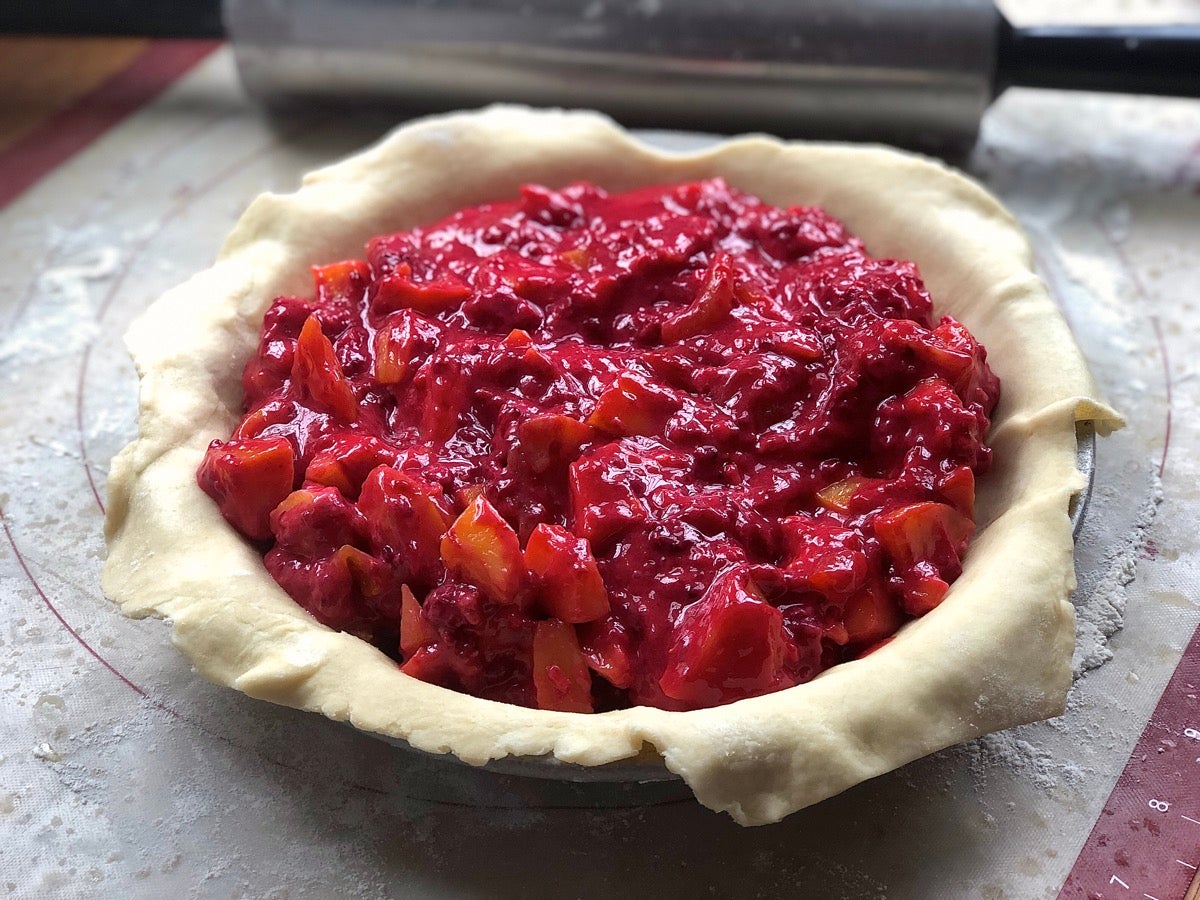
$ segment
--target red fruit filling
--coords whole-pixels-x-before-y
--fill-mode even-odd
[[[259,349],[244,369],[245,417],[228,441],[213,441],[197,476],[231,525],[264,548],[266,567],[289,594],[321,622],[371,641],[414,677],[490,699],[577,713],[644,704],[679,711],[716,705],[793,686],[880,646],[906,621],[940,604],[972,536],[975,478],[991,464],[983,439],[1000,389],[980,344],[953,318],[931,321],[931,302],[913,263],[873,259],[843,225],[815,207],[776,208],[714,180],[613,195],[583,183],[558,191],[526,186],[519,200],[466,209],[431,227],[374,238],[361,259],[316,268],[314,298],[279,297],[266,314]]]

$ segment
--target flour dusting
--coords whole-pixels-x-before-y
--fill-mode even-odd
[[[1162,482],[1155,476],[1152,480],[1149,494],[1124,542],[1109,556],[1104,566],[1090,585],[1081,585],[1074,598],[1076,609],[1076,642],[1071,666],[1076,679],[1112,659],[1113,653],[1107,640],[1123,626],[1128,587],[1135,578],[1138,558],[1146,543],[1149,531],[1163,497]]]
[[[45,269],[40,275],[39,283],[42,288],[56,293],[86,300],[85,282],[107,280],[116,274],[121,257],[120,249],[113,246],[103,246],[94,248],[77,262]]]
[[[66,353],[84,346],[99,334],[96,311],[101,301],[95,285],[113,280],[117,275],[122,255],[120,248],[113,246],[100,246],[79,253],[57,266],[45,269],[38,276],[33,301],[39,310],[39,315],[23,317],[18,330],[7,333],[0,348],[0,364],[17,362],[22,366],[29,366],[41,360],[60,358]]]
[[[1039,788],[1047,790],[1062,784],[1074,785],[1082,783],[1088,776],[1089,772],[1072,760],[1061,758],[1043,747],[1036,745],[1021,737],[1021,728],[986,735],[966,746],[971,762],[971,768],[977,783],[985,783],[988,770],[1001,765],[1008,771],[1022,775]]]

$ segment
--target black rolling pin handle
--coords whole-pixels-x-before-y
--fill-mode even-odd
[[[0,0],[0,34],[95,36],[168,38],[222,38],[226,35],[222,22],[220,0]]]
[[[1039,26],[1017,28],[1002,20],[999,37],[996,94],[1011,86],[1187,97],[1200,97],[1200,25],[1084,27]]]

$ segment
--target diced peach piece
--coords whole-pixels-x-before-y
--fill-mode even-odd
[[[298,339],[292,369],[292,380],[318,405],[344,422],[355,422],[358,414],[357,402],[353,389],[344,376],[331,343],[324,334],[317,318],[311,315],[306,321]]]
[[[950,551],[959,558],[974,531],[974,522],[946,504],[927,501],[899,507],[877,517],[874,522],[875,532],[884,548],[895,562],[905,569],[922,560],[933,560],[941,552]]]
[[[592,713],[591,682],[587,661],[580,648],[574,626],[552,619],[537,623],[533,639],[533,676],[538,709],[585,713]]]
[[[943,322],[929,333],[916,332],[907,342],[917,357],[926,361],[939,374],[957,388],[964,379],[969,377],[975,361],[971,346],[973,342],[968,333],[954,322]]]
[[[356,493],[352,481],[341,461],[335,457],[328,456],[320,458],[314,458],[306,471],[306,479],[315,483],[336,488],[345,496],[354,499]],[[382,461],[374,464],[380,465]]]
[[[935,576],[927,576],[909,580],[905,582],[903,603],[906,611],[915,616],[921,616],[929,612],[940,604],[949,590],[947,582]]]
[[[378,315],[406,308],[413,309],[425,314],[433,316],[456,307],[471,295],[471,288],[456,277],[446,276],[435,281],[424,283],[415,282],[408,273],[397,273],[381,277],[376,283],[376,292],[371,302],[372,311]]]
[[[840,481],[829,485],[817,492],[816,497],[819,503],[825,508],[846,513],[849,509],[849,501],[861,486],[865,483],[866,479],[860,476],[851,476]]]
[[[442,328],[437,323],[409,310],[401,310],[381,323],[372,341],[374,376],[380,384],[399,384],[412,375],[415,368],[414,359],[422,352],[436,348]]]
[[[671,418],[682,406],[682,402],[676,393],[652,382],[642,375],[632,372],[622,372],[599,398],[586,423],[609,434],[628,436],[640,435],[652,436],[661,434]]]
[[[947,579],[958,575],[961,557],[974,530],[973,521],[946,504],[927,501],[897,508],[881,515],[875,519],[875,530],[881,544],[890,556],[903,581],[903,606],[912,615],[923,615],[941,603],[948,589]]]
[[[247,414],[234,430],[232,440],[242,440],[261,436],[263,431],[273,425],[291,423],[295,417],[295,402],[279,398],[270,400],[258,408]]]
[[[482,494],[485,486],[482,482],[465,486],[456,490],[454,495],[455,505],[456,509],[460,511],[465,509],[473,503],[476,498]]]
[[[617,688],[628,688],[632,683],[632,670],[628,636],[619,623],[611,618],[579,625],[576,630],[582,650],[591,669]]]
[[[591,253],[586,247],[579,247],[564,251],[559,254],[559,258],[568,266],[578,271],[585,271],[591,263]]]
[[[926,341],[913,341],[910,345],[917,356],[927,361],[935,370],[953,384],[964,375],[971,367],[973,361],[971,356],[932,340]]]
[[[241,533],[254,540],[266,540],[272,537],[270,522],[271,511],[292,492],[295,476],[294,454],[290,442],[282,437],[249,438],[213,443],[209,448],[197,473],[198,483],[217,503],[224,517]]]
[[[422,436],[428,441],[444,441],[452,437],[458,429],[460,416],[467,405],[469,387],[468,374],[460,369],[451,367],[443,362],[429,369],[420,428]]]
[[[975,489],[975,479],[973,471],[968,466],[958,466],[950,474],[944,477],[938,486],[938,491],[956,510],[964,515],[973,519],[974,515]]]
[[[514,451],[530,474],[541,475],[553,470],[564,468],[577,459],[584,445],[597,437],[597,432],[589,425],[564,415],[549,414],[532,416],[518,426]]]
[[[855,591],[862,585],[868,574],[868,565],[865,550],[857,533],[842,526],[830,518],[805,515],[784,518],[780,524],[780,535],[783,545],[785,570],[793,576],[805,579],[813,589],[827,596],[845,596]]]
[[[389,329],[377,330],[372,342],[373,358],[373,373],[376,381],[384,386],[403,382],[409,373],[411,358],[411,344],[406,343]]]
[[[386,466],[380,466],[371,472],[364,481],[357,505],[366,518],[373,548],[392,556],[403,565],[407,575],[426,581],[434,581],[440,570],[440,551],[442,538],[451,522],[445,498],[439,488],[422,482],[408,474]]]
[[[607,615],[610,609],[606,589],[587,541],[577,537],[558,526],[544,523],[535,526],[526,546],[524,557],[527,570],[538,579],[542,606],[550,615],[569,623],[581,623],[593,621]]]
[[[645,500],[637,496],[626,480],[609,477],[607,453],[590,453],[570,465],[568,484],[573,531],[597,546],[602,546],[624,531],[645,519],[649,511]]]
[[[395,462],[396,453],[381,441],[370,436],[355,434],[346,434],[336,438],[314,455],[305,471],[305,477],[308,481],[338,488],[348,499],[356,499],[367,476],[377,467]]]
[[[296,490],[291,492],[272,509],[273,516],[278,518],[312,503],[315,495],[312,491],[304,490]]]
[[[422,614],[422,608],[407,585],[403,585],[401,589],[402,598],[400,632],[400,647],[405,657],[410,659],[421,648],[434,642],[437,637],[436,631],[427,623]]]
[[[516,533],[481,493],[454,522],[441,540],[441,556],[448,570],[453,574],[478,587],[486,595],[497,602],[514,603],[524,579],[524,561]]]
[[[531,346],[526,349],[521,358],[521,368],[526,373],[544,379],[553,379],[557,374],[554,364],[548,356],[535,347]]]
[[[849,641],[849,634],[843,622],[824,626],[823,638],[838,646],[845,646]]]
[[[822,556],[808,574],[809,580],[813,588],[827,596],[843,595],[861,585],[867,574],[866,555],[856,549],[842,546],[831,550]]]
[[[365,598],[374,599],[383,595],[390,583],[390,575],[386,566],[379,560],[367,553],[350,545],[344,545],[336,551],[335,556],[349,571],[354,583]]]
[[[875,586],[871,586],[854,595],[847,601],[843,614],[843,624],[845,628],[848,643],[859,644],[874,642],[892,635],[902,624],[903,618],[893,599],[883,590]]]
[[[664,343],[673,343],[708,331],[728,316],[734,305],[734,270],[728,256],[722,254],[708,268],[703,285],[698,295],[688,307],[665,319],[662,324],[661,332]]]
[[[371,267],[363,260],[354,259],[322,266],[312,266],[312,271],[318,304],[358,305],[371,281]]]
[[[532,338],[527,331],[520,329],[512,329],[502,342],[505,346],[516,347],[526,347],[532,344]]]
[[[780,611],[765,601],[741,571],[733,570],[721,576],[701,599],[686,609],[677,623],[675,638],[668,653],[666,668],[658,684],[665,695],[695,708],[725,703],[772,689],[780,682],[786,651],[783,618]]]
[[[454,670],[450,650],[443,644],[420,646],[400,667],[401,672],[409,676],[431,684],[454,683]]]

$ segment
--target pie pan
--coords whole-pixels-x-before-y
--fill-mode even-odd
[[[878,147],[784,143],[760,136],[735,139],[696,153],[665,153],[641,143],[596,114],[498,107],[411,123],[356,157],[308,175],[298,193],[260,196],[242,217],[214,266],[162,297],[126,336],[141,378],[138,439],[113,459],[103,586],[127,615],[169,618],[175,642],[204,676],[254,697],[316,712],[428,752],[561,783],[645,784],[678,775],[705,805],[748,825],[769,822],[950,744],[1061,712],[1071,679],[1073,559],[1071,502],[1087,485],[1075,423],[1089,420],[1101,434],[1121,421],[1101,400],[1064,320],[1033,270],[1028,242],[1009,214],[979,186],[937,162]],[[820,205],[847,224],[873,255],[912,260],[919,266],[938,313],[954,314],[985,346],[1003,388],[990,436],[997,463],[979,485],[976,534],[962,574],[938,609],[906,625],[889,645],[793,688],[719,707],[676,714],[643,706],[592,715],[534,710],[472,698],[409,678],[370,644],[316,624],[267,574],[260,555],[230,528],[196,483],[196,469],[211,439],[227,437],[241,412],[240,367],[255,349],[264,310],[277,295],[304,293],[309,266],[356,255],[369,237],[432,222],[460,208],[514,195],[523,182],[591,181],[611,190],[692,180],[714,175],[775,205]]]

